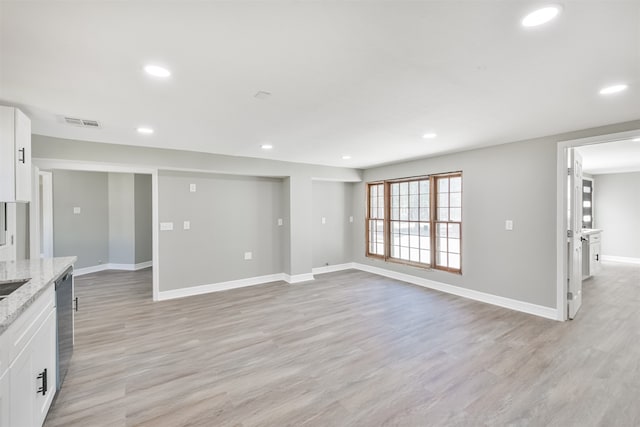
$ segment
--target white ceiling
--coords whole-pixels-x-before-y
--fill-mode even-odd
[[[609,143],[605,143],[579,147],[578,151],[582,157],[583,171],[590,174],[623,173],[626,172],[635,172],[640,171],[640,140],[637,141],[631,140],[618,141]],[[640,139],[640,132],[637,137]]]
[[[640,1],[565,1],[561,17],[542,27],[525,29],[520,24],[521,17],[541,3],[530,1],[406,1],[312,2],[274,1],[247,2],[165,1],[1,1],[0,21],[0,102],[22,106],[33,119],[33,133],[103,142],[171,148],[340,166],[363,167],[410,158],[497,144],[640,118]],[[61,122],[62,115],[99,120],[104,127],[100,130],[75,128]],[[148,78],[141,69],[148,62],[167,66],[174,74],[166,81]],[[629,91],[605,98],[597,93],[602,86],[619,82],[629,83]],[[134,130],[142,124],[156,129],[152,136],[138,135]],[[252,97],[261,90],[273,93],[266,101]],[[439,137],[425,141],[420,135],[433,130]],[[267,141],[275,146],[269,153],[259,149]],[[353,159],[341,160],[346,153]]]

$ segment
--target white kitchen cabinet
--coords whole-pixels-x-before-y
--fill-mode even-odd
[[[583,273],[583,280],[588,278],[598,273],[601,269],[601,240],[602,230],[596,229],[584,229],[583,234],[585,239],[582,246],[583,252],[583,259],[582,263]]]
[[[43,423],[56,391],[56,320],[55,295],[51,287],[30,306],[9,328],[4,334],[9,341],[9,349],[11,360],[8,371],[8,396],[9,401],[8,420],[7,424],[0,424],[1,427],[16,426],[24,427],[41,426]]]
[[[15,107],[0,106],[0,201],[7,202],[31,202],[31,123],[29,118],[21,111]]]
[[[598,273],[601,269],[601,234],[597,233],[589,237],[589,255],[590,253],[589,267],[590,275],[594,275]]]
[[[34,397],[37,380],[32,377],[33,365],[32,366],[33,358],[31,353],[31,349],[28,345],[24,350],[14,361],[9,371],[10,377],[10,410],[9,417],[10,421],[8,425],[13,426],[22,426],[26,427],[33,426],[35,398]]]
[[[55,310],[50,313],[48,318],[33,341],[32,355],[33,359],[33,367],[32,376],[38,377],[43,376],[37,382],[37,391],[43,386],[44,376],[46,374],[47,387],[46,392],[38,391],[35,394],[34,418],[34,425],[39,426],[43,424],[54,397],[56,390],[56,313]]]

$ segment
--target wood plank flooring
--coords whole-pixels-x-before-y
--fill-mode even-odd
[[[46,421],[46,426],[477,426],[640,426],[640,266],[609,264],[598,277],[584,283],[584,305],[577,320],[560,323],[425,289],[360,271],[348,271],[318,276],[313,283],[289,285],[282,282],[163,302],[151,302],[151,271],[97,273],[76,278],[76,291],[81,303],[76,319],[76,346],[69,373]]]

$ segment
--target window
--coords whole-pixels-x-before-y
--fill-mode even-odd
[[[436,248],[437,254],[435,261],[435,267],[451,271],[460,271],[461,267],[461,235],[462,197],[462,179],[461,175],[435,176],[435,186],[437,189],[437,212],[435,224],[436,234]]]
[[[593,228],[593,181],[589,179],[583,179],[583,206],[582,211],[583,215],[582,228],[585,228],[589,229]]]
[[[391,237],[390,241],[391,247],[389,257],[419,263],[430,264],[430,251],[431,247],[430,236],[430,191],[429,178],[390,183],[390,202],[391,210],[390,223]]]
[[[370,184],[368,187],[369,195],[368,199],[369,203],[367,219],[368,254],[375,255],[384,256],[384,252],[385,240],[384,236],[385,198],[384,184]]]
[[[376,257],[391,261],[461,273],[462,178],[462,173],[454,173],[369,183],[367,187],[367,256]]]

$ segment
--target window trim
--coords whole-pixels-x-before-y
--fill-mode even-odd
[[[385,197],[384,195],[385,204],[383,222],[385,253],[386,255],[387,249],[386,247],[387,243],[387,228],[386,224],[387,210],[388,209],[386,201],[387,190],[387,186],[384,181],[375,181],[366,183],[366,201],[365,230],[365,240],[366,244],[365,251],[365,256],[385,260],[385,255],[376,254],[370,252],[370,243],[369,239],[370,225],[370,220],[378,220],[371,217],[371,208],[370,204],[371,200],[371,187],[377,185],[384,184]]]
[[[462,275],[463,222],[462,215],[460,221],[442,221],[437,219],[437,178],[449,178],[462,177],[462,171],[442,173],[374,181],[366,182],[366,192],[365,239],[365,256],[398,264],[411,266],[428,270],[439,270]],[[419,181],[429,179],[429,199],[430,249],[430,264],[396,258],[391,256],[391,216],[390,187],[392,183]],[[450,267],[438,266],[436,262],[437,249],[436,223],[454,223],[459,225],[460,233],[460,268],[456,269]],[[380,220],[371,216],[371,186],[384,184],[384,217],[382,218],[384,230],[384,255],[370,253],[370,220]],[[461,198],[463,193],[464,180],[461,180]]]

